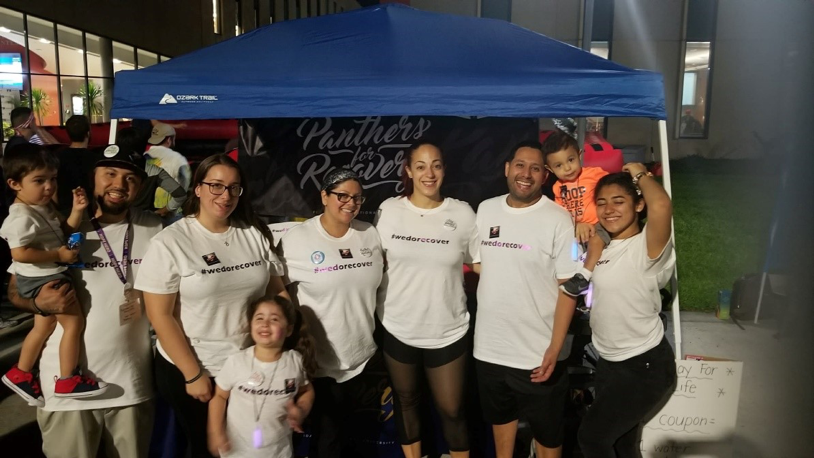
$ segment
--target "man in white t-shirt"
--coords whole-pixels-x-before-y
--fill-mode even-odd
[[[73,270],[78,300],[86,317],[80,368],[92,368],[94,378],[108,383],[108,390],[104,395],[90,399],[70,399],[54,397],[53,384],[44,384],[45,406],[38,410],[38,422],[42,433],[44,454],[51,458],[94,458],[98,455],[136,458],[147,456],[153,421],[153,381],[151,365],[152,355],[148,321],[144,312],[140,292],[131,289],[142,258],[153,236],[161,230],[161,219],[148,212],[130,212],[130,206],[136,197],[145,174],[132,158],[116,147],[109,147],[96,164],[94,175],[95,218],[82,223],[80,230],[86,235],[86,241],[81,247],[80,258],[84,265]],[[9,286],[9,298],[16,307],[38,313],[55,313],[70,312],[65,307],[72,293],[64,287],[55,290],[46,286],[35,299],[21,299],[16,292],[16,280],[13,276]],[[40,361],[41,380],[52,380],[59,371],[58,353],[62,330],[58,326],[47,342]]]
[[[185,191],[189,190],[192,176],[190,166],[185,156],[173,150],[175,146],[176,133],[174,128],[168,124],[160,123],[156,123],[148,140],[149,144],[151,145],[145,154],[147,163],[162,168],[183,187]],[[160,209],[166,207],[171,200],[171,196],[164,190],[159,188],[156,191],[154,207]]]
[[[544,196],[541,188],[547,177],[541,145],[534,141],[518,144],[505,166],[509,194],[486,200],[479,205],[477,222],[480,239],[480,275],[474,346],[482,408],[485,420],[492,424],[498,458],[512,458],[518,421],[521,417],[528,421],[534,436],[537,456],[542,458],[561,457],[564,408],[568,385],[565,367],[557,363],[575,307],[575,300],[558,290],[558,285],[571,277],[579,269],[570,252],[574,237],[574,227],[568,212]]]

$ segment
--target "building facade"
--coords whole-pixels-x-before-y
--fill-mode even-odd
[[[9,116],[14,107],[31,106],[39,125],[62,125],[71,115],[84,114],[94,122],[108,122],[114,87],[114,76],[117,71],[144,68],[273,22],[342,12],[360,7],[356,0],[173,0],[140,0],[136,2],[124,2],[116,0],[86,0],[82,2],[66,2],[59,0],[4,0],[0,9],[0,109],[2,113],[4,141],[12,134]]]
[[[671,158],[695,155],[712,158],[747,158],[768,153],[784,135],[807,127],[810,111],[804,110],[814,98],[814,2],[807,0],[593,0],[591,52],[630,67],[656,71],[664,76]],[[570,44],[581,47],[589,0],[328,0],[142,0],[133,3],[114,0],[86,0],[77,3],[58,0],[4,0],[0,13],[0,107],[6,124],[10,110],[23,102],[32,106],[42,124],[58,125],[77,112],[100,122],[108,121],[115,71],[148,66],[273,22],[337,13],[377,3],[396,2],[429,11],[503,19]],[[612,143],[639,151],[646,161],[658,143],[655,123],[641,119],[589,119],[588,128],[603,131]]]

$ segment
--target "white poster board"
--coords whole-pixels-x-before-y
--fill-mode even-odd
[[[714,457],[719,458],[732,456],[732,437],[735,431],[743,362],[682,360],[677,362],[677,387],[667,403],[645,426],[642,433],[641,451],[645,458],[702,457]]]

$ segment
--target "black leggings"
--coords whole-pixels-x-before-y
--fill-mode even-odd
[[[640,355],[618,362],[610,362],[600,358],[598,363],[595,382],[596,398],[582,421],[578,436],[581,451],[585,457],[596,458],[617,458],[640,457],[639,446],[639,434],[648,415],[667,398],[675,387],[676,379],[676,367],[673,350],[664,338],[658,346]]]
[[[207,445],[207,433],[208,403],[201,402],[187,394],[184,376],[180,370],[157,351],[155,357],[155,377],[158,391],[171,407],[175,415],[175,419],[186,437],[186,450],[185,457],[190,458],[211,458]]]
[[[408,445],[420,441],[420,378],[422,366],[427,377],[442,424],[444,436],[451,451],[469,451],[469,438],[463,404],[465,393],[465,371],[470,339],[468,334],[449,346],[438,349],[423,349],[412,347],[401,342],[385,330],[383,350],[386,363],[395,395],[394,411],[397,428],[401,444]]]

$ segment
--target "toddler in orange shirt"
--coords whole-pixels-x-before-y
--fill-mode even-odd
[[[541,144],[546,168],[558,178],[553,189],[556,203],[570,212],[575,225],[575,234],[578,242],[585,244],[596,233],[607,245],[610,241],[610,236],[598,222],[594,194],[597,182],[608,173],[598,167],[582,167],[580,159],[580,154],[577,142],[571,135],[557,129]],[[602,251],[588,248],[582,269],[559,287],[570,296],[577,296],[587,291],[592,273],[601,256]]]

